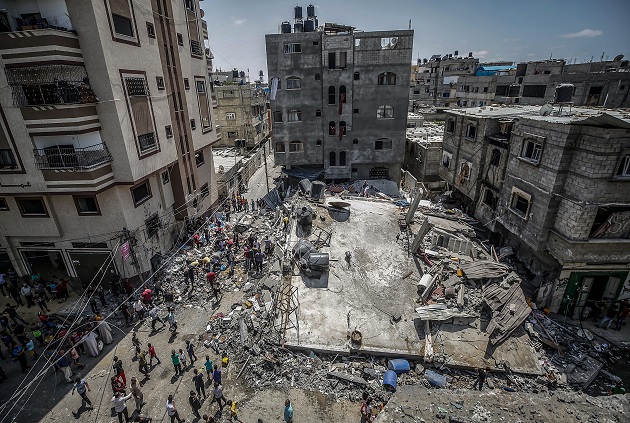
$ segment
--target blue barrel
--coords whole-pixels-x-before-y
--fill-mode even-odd
[[[426,369],[424,375],[425,377],[431,386],[436,387],[443,387],[445,386],[447,381],[445,376],[428,369]]]
[[[393,359],[388,361],[388,369],[393,371],[398,375],[405,373],[408,373],[410,370],[410,365],[408,361],[404,359]]]
[[[387,388],[388,386],[392,391],[396,391],[397,380],[397,376],[396,372],[392,370],[389,370],[385,372],[383,379],[383,386]]]

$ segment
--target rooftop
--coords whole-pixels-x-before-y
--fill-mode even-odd
[[[440,143],[443,141],[444,125],[436,123],[430,122],[425,122],[423,127],[408,128],[406,132],[406,136],[407,140],[415,142],[424,143]]]

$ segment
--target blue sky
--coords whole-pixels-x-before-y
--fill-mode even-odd
[[[555,58],[576,59],[580,62],[600,59],[603,53],[611,59],[618,54],[630,55],[630,0],[476,0],[314,0],[320,25],[330,22],[354,26],[365,31],[378,30],[407,29],[410,18],[415,31],[413,59],[459,51],[461,55],[471,51],[483,61],[503,60],[520,61]],[[295,2],[278,0],[203,0],[201,4],[208,22],[210,47],[215,55],[215,68],[249,70],[253,80],[261,68],[267,76],[264,34],[277,33],[281,21],[292,21]],[[301,2],[305,16],[308,2]]]

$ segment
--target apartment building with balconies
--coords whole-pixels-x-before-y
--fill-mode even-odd
[[[216,138],[210,97],[204,41],[205,33],[198,0],[117,0],[87,1],[75,0],[41,1],[0,0],[0,191],[0,259],[2,270],[11,266],[22,276],[30,273],[63,274],[87,284],[118,243],[129,241],[136,259],[125,262],[119,252],[108,267],[128,276],[149,271],[172,245],[183,222],[206,212],[217,198],[211,147]]]
[[[371,179],[384,178],[400,181],[404,150],[409,88],[409,69],[413,40],[413,30],[385,31],[355,31],[353,27],[330,24],[317,28],[304,26],[310,32],[302,32],[299,24],[296,32],[290,32],[291,28],[287,22],[280,34],[266,35],[267,62],[271,93],[272,125],[275,163],[284,166],[286,171],[299,177],[322,177],[327,180]]]

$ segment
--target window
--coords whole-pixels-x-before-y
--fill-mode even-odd
[[[488,87],[484,87],[483,90],[484,93],[487,93],[488,91]]]
[[[383,138],[384,139],[379,139],[375,141],[375,150],[390,149],[392,149],[392,140]]]
[[[530,206],[531,198],[530,196],[522,192],[523,191],[513,189],[512,196],[510,204],[510,209],[518,215],[524,218],[527,218]]]
[[[420,94],[420,90],[414,90],[413,93],[414,95],[418,95]]]
[[[330,121],[329,124],[329,135],[336,135],[336,122],[334,121]]]
[[[339,63],[338,68],[341,69],[346,69],[347,67],[347,52],[343,51],[339,53]]]
[[[286,54],[301,53],[301,44],[299,43],[287,43],[289,44],[284,44],[283,49],[284,53]]]
[[[16,198],[16,201],[21,214],[24,217],[49,217],[44,201],[40,196],[36,198]]]
[[[164,81],[163,77],[156,77],[156,83],[158,90],[164,90],[165,88]]]
[[[389,72],[385,72],[378,75],[378,79],[377,81],[378,85],[395,85],[396,83],[396,74],[394,73]]]
[[[317,140],[316,142],[316,146],[320,147],[322,146],[322,142],[321,140]]]
[[[339,154],[339,166],[346,166],[346,153],[345,151],[341,151]]]
[[[148,96],[148,90],[144,78],[132,77],[125,77],[125,83],[127,90],[128,96]]]
[[[345,85],[341,85],[339,89],[339,97],[340,103],[346,103],[346,89]]]
[[[292,90],[301,89],[301,79],[297,77],[289,77],[291,78],[287,78],[287,84],[286,89],[288,90]]]
[[[359,110],[358,108],[354,108],[353,110],[353,114],[359,114]]]
[[[116,14],[112,14],[113,25],[114,27],[114,32],[119,35],[125,35],[123,36],[133,37],[134,35],[132,24],[131,20],[125,17]]]
[[[398,39],[397,37],[384,37],[386,38],[381,38],[381,49],[395,49],[397,45]]]
[[[300,141],[293,141],[289,143],[289,152],[292,153],[297,153],[302,152],[304,151],[304,147],[302,142]]]
[[[148,134],[143,134],[138,136],[138,141],[140,148],[141,152],[144,152],[152,149],[157,147],[157,141],[155,138],[154,133],[146,133]]]
[[[188,78],[184,78],[183,81],[185,90],[189,90],[190,89],[190,85],[189,80]]]
[[[289,110],[287,114],[287,122],[301,122],[302,120],[302,112],[299,110]]]
[[[455,122],[453,119],[449,119],[447,120],[446,131],[448,133],[454,133],[455,129]]]
[[[201,187],[201,198],[204,199],[209,196],[209,185],[210,184],[206,183]]]
[[[278,123],[283,122],[283,116],[281,111],[274,111],[273,114],[273,121],[274,123]],[[234,115],[233,113],[232,115]]]
[[[197,167],[198,167],[202,166],[205,162],[203,151],[199,150],[201,151],[196,152],[195,155],[195,162]]]
[[[328,93],[328,103],[329,105],[333,105],[336,104],[336,87],[334,86],[329,86]]]
[[[176,38],[177,36],[177,41],[178,45],[182,46],[184,45],[183,41],[183,37],[181,33],[177,33]]]
[[[466,134],[466,138],[474,140],[476,137],[476,125],[471,123],[470,122],[467,126]]]
[[[360,80],[360,73],[358,72],[354,72],[353,80],[358,81],[356,80]]]
[[[170,182],[170,175],[168,170],[162,172],[161,175],[162,182],[164,185]]]
[[[322,113],[320,109],[317,109],[315,112],[315,116],[316,118],[320,118],[322,115]]]
[[[336,53],[334,52],[329,52],[328,55],[328,69],[335,69],[336,67]]]
[[[135,187],[131,188],[131,192],[133,201],[136,207],[140,205],[152,197],[149,181],[145,180],[145,181]]]
[[[318,73],[316,73],[315,76],[315,80],[317,81],[321,80],[321,75]]]
[[[277,142],[275,146],[275,151],[279,153],[284,153],[285,151],[285,144],[281,142]]]
[[[507,96],[509,87],[508,85],[497,85],[495,91],[495,95],[498,96]]]
[[[392,106],[386,105],[384,105],[377,108],[377,119],[393,119],[394,117],[394,110]]]
[[[525,97],[544,98],[547,86],[545,85],[525,85],[523,88],[523,92],[522,96]]]
[[[201,80],[198,80],[195,82],[196,86],[196,91],[199,93],[205,93],[206,91],[205,85],[205,81]]]
[[[497,149],[493,149],[491,155],[490,161],[490,165],[495,166],[499,166],[501,155],[500,151]]]
[[[158,233],[160,228],[160,219],[158,213],[156,213],[152,215],[152,216],[145,220],[145,224],[147,231],[147,235],[149,239]]]
[[[444,151],[443,150],[442,161],[442,166],[448,169],[450,169],[450,166],[452,158],[452,154],[448,152]]]
[[[621,160],[617,169],[616,176],[621,177],[630,177],[630,156],[626,156],[621,159]]]
[[[187,9],[194,12],[195,10],[194,4],[194,0],[184,0],[185,5],[186,9]]]
[[[146,22],[147,30],[147,34],[149,38],[155,38],[155,32],[153,24],[149,23],[151,22]]]
[[[190,46],[191,54],[198,56],[203,56],[203,51],[202,46],[200,42],[196,40],[190,40]]]
[[[530,161],[534,163],[539,163],[540,161],[542,150],[542,145],[534,140],[530,139],[525,139],[523,143],[522,158],[528,159]]]
[[[195,119],[192,119],[190,120],[191,130],[196,130],[196,123]]]
[[[355,38],[354,42],[355,41],[354,45],[355,43],[355,47],[360,47],[361,41],[361,39]]]
[[[226,120],[235,120],[236,118],[236,114],[232,112],[227,112],[225,116],[226,116]],[[282,121],[282,116],[281,112],[274,112],[274,117],[275,115],[276,113],[280,113],[280,121]],[[274,119],[274,121],[276,121],[275,118]]]
[[[340,121],[339,125],[340,135],[346,135],[346,122],[344,121]]]
[[[167,125],[166,127],[165,125],[166,138],[168,139],[173,138],[173,134],[171,125]]]
[[[486,187],[483,198],[483,203],[493,208],[496,208],[498,202],[498,198],[497,197],[493,191],[487,188]]]
[[[336,166],[336,152],[332,151],[329,154],[329,165],[332,166]]]
[[[313,41],[312,45],[315,46],[319,45],[319,41]]]
[[[97,200],[96,196],[73,196],[78,214],[81,215],[101,215]]]
[[[231,139],[235,139],[237,136],[237,132],[235,131],[228,131],[227,134],[228,138]]]
[[[8,204],[5,198],[4,197],[0,197],[0,210],[3,211],[8,211],[9,209]]]
[[[359,142],[357,138],[354,138],[352,142],[353,144],[358,145]]]
[[[12,150],[8,149],[0,149],[0,169],[7,168],[13,168],[17,167],[17,164],[13,153]]]

